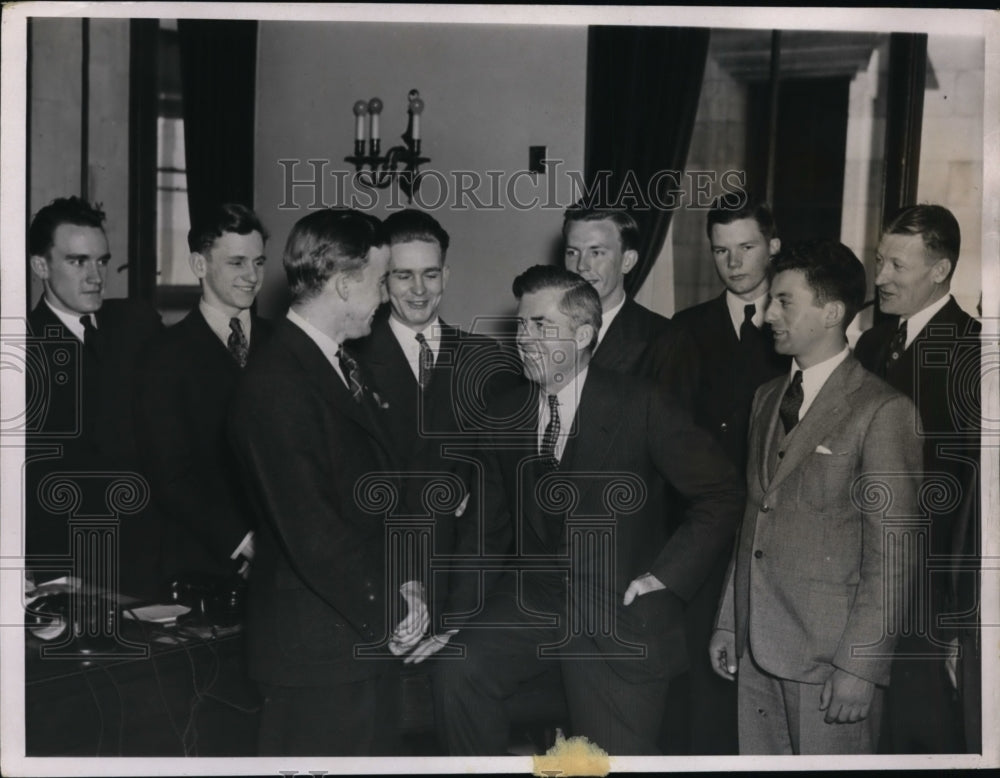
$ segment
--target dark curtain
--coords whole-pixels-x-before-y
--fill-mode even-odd
[[[626,293],[633,295],[641,287],[662,247],[672,215],[671,209],[656,207],[656,202],[669,203],[669,191],[677,188],[677,178],[660,178],[657,187],[662,193],[657,199],[649,196],[648,185],[659,171],[676,171],[683,174],[700,94],[709,41],[709,28],[686,28],[591,26],[588,38],[588,60],[585,176],[591,192],[595,186],[609,195],[608,204],[626,206],[639,223],[641,238],[638,264],[625,278]]]
[[[221,202],[238,202],[253,208],[254,132],[255,121],[257,21],[179,20],[178,28],[183,96],[183,111],[189,210],[192,215],[213,204]]]

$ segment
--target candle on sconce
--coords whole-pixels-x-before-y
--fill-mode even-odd
[[[355,118],[355,142],[365,141],[365,117],[368,111],[368,103],[363,100],[358,100],[353,107],[353,111]]]
[[[420,97],[415,97],[410,100],[409,109],[412,116],[412,125],[411,136],[414,141],[420,140],[420,118],[425,106],[423,101]]]
[[[374,97],[368,102],[368,109],[370,116],[370,139],[377,142],[380,138],[379,116],[383,108],[383,104],[380,98]]]

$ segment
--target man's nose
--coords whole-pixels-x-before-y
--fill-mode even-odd
[[[765,322],[772,324],[777,320],[777,308],[776,301],[772,299],[765,308],[764,317]]]
[[[425,286],[424,281],[421,275],[415,274],[413,282],[413,289],[414,293],[419,295],[423,294],[425,290]]]
[[[888,282],[888,277],[887,264],[885,263],[876,266],[876,272],[874,280],[874,284],[877,286],[883,285]]]
[[[727,252],[727,268],[733,269],[741,267],[742,261],[737,252]]]
[[[244,278],[249,282],[256,284],[257,281],[262,268],[255,263],[251,263],[248,268],[246,268],[243,274]]]
[[[103,281],[105,266],[101,264],[96,260],[90,260],[85,263],[85,268],[86,272],[85,277],[87,282],[93,284],[101,284]]]

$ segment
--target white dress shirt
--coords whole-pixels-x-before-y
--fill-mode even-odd
[[[202,297],[199,302],[199,309],[210,328],[228,349],[228,341],[232,331],[230,327],[230,316],[210,304]],[[248,345],[250,341],[251,323],[251,317],[249,309],[240,310],[235,318],[239,319]]]
[[[910,317],[900,317],[900,324],[905,321],[907,324],[907,338],[904,348],[908,348],[927,325],[932,318],[948,303],[952,295],[949,293]]]
[[[595,348],[600,344],[609,328],[614,320],[620,312],[627,298],[623,296],[621,301],[617,305],[602,313],[602,323],[598,335],[598,340]]]
[[[794,359],[792,365],[790,375],[792,379],[796,370],[802,370],[803,401],[799,411],[799,421],[803,418],[819,392],[832,373],[847,357],[850,353],[849,348],[845,345],[842,351],[824,361],[805,369],[800,368]]]
[[[50,303],[47,298],[44,298],[45,303],[50,310],[55,315],[71,334],[83,342],[85,334],[84,326],[80,321],[82,314],[72,313],[63,311],[57,308]],[[86,314],[97,329],[96,316],[92,313]]]
[[[745,317],[744,310],[746,305],[754,304],[755,312],[752,319],[754,325],[758,330],[764,325],[764,314],[768,301],[769,292],[764,292],[761,296],[750,302],[743,300],[727,289],[725,297],[727,306],[737,339],[740,335],[740,330]]]
[[[406,325],[398,321],[390,314],[389,321],[389,327],[399,343],[416,380],[419,382],[419,369],[420,345],[416,337],[417,333]],[[440,321],[437,316],[421,331],[433,354],[436,365],[441,346],[441,326]]]

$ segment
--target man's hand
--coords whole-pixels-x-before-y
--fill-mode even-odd
[[[455,512],[455,517],[458,518],[462,517],[467,507],[470,497],[470,493],[467,492],[465,496]]]
[[[409,608],[407,615],[403,618],[394,631],[389,644],[389,651],[397,656],[409,652],[420,640],[429,627],[430,621],[429,611],[425,601],[423,585],[418,581],[408,581],[401,585],[400,593],[404,598]]]
[[[724,629],[716,629],[710,639],[709,648],[710,660],[713,671],[725,680],[734,681],[737,670],[737,658],[735,644],[735,634],[731,631]]]
[[[624,595],[623,604],[629,606],[636,597],[655,591],[666,589],[665,585],[658,579],[649,572],[638,577],[631,582]]]
[[[837,668],[825,683],[821,695],[819,710],[826,710],[825,723],[854,723],[865,719],[868,715],[875,685],[871,682]]]
[[[431,635],[425,639],[403,660],[404,664],[418,664],[439,651],[449,642],[451,637],[459,631],[457,630],[451,630],[441,635]]]

